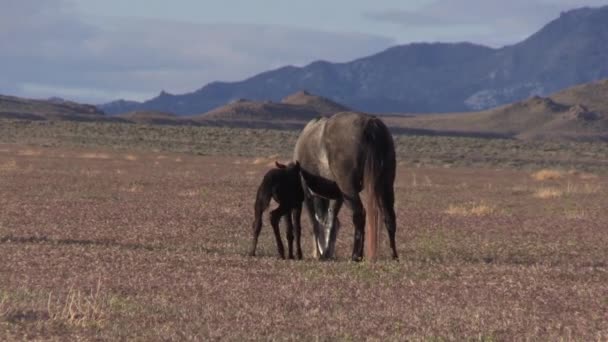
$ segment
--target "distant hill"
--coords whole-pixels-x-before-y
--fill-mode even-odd
[[[335,113],[349,110],[349,108],[320,96],[316,96],[304,91],[300,91],[286,97],[279,102],[263,101],[256,101],[241,99],[233,101],[227,105],[221,106],[208,112],[196,117],[197,119],[212,120],[266,121],[308,121],[319,116],[328,116]]]
[[[98,106],[101,109],[106,113],[111,115],[118,114],[124,114],[136,111],[140,107],[142,103],[135,101],[117,100]]]
[[[46,100],[34,100],[0,95],[0,118],[40,120],[108,121],[166,125],[197,125],[272,128],[283,128],[297,129],[310,119],[320,116],[327,116],[337,112],[349,110],[349,108],[325,98],[301,91],[288,96],[280,102],[262,101],[254,101],[241,99],[214,109],[206,113],[190,116],[179,116],[171,113],[149,110],[138,110],[118,115],[108,116],[94,106],[67,101],[59,98],[53,98]]]
[[[191,93],[176,95],[163,92],[158,96],[142,103],[116,102],[101,106],[107,113],[118,113],[144,109],[186,114],[202,113],[240,98],[245,98],[256,101],[277,101],[299,90],[304,89],[359,110],[376,113],[407,112],[411,113],[452,112],[481,110],[521,100],[535,95],[544,96],[567,87],[608,77],[608,6],[597,8],[584,8],[566,12],[520,43],[496,49],[469,43],[446,44],[442,43],[418,43],[392,47],[380,53],[346,63],[315,62],[303,67],[288,66],[262,73],[240,82],[213,82]]]
[[[605,80],[578,85],[564,90],[551,95],[551,98],[560,103],[571,105],[582,104],[592,111],[603,113],[608,113],[608,79]]]
[[[308,107],[312,109],[318,113],[318,115],[330,115],[338,112],[351,110],[348,107],[326,98],[321,96],[314,95],[306,91],[299,91],[295,93],[288,96],[281,100],[281,103],[291,105],[304,106]]]
[[[549,97],[534,96],[526,100],[484,111],[471,113],[420,115],[412,117],[395,117],[385,118],[388,124],[394,127],[421,129],[443,132],[461,132],[494,133],[498,135],[515,137],[525,139],[562,138],[578,140],[608,140],[608,79],[597,82],[576,86],[553,94]]]
[[[240,99],[233,102],[210,111],[198,117],[204,119],[239,120],[263,120],[267,121],[276,120],[302,120],[311,119],[317,116],[317,112],[308,107],[271,102],[263,102]]]
[[[115,116],[133,123],[149,124],[168,125],[196,125],[197,123],[190,119],[186,117],[181,117],[171,113],[158,112],[154,111],[135,111]]]
[[[81,104],[57,98],[53,98],[46,100],[27,99],[11,96],[0,95],[0,117],[9,118],[21,118],[35,120],[41,120],[53,118],[58,119],[85,120],[97,120],[105,118],[104,112],[92,105]]]

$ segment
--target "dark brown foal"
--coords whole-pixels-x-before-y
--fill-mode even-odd
[[[286,165],[276,162],[277,167],[267,172],[264,177],[258,189],[255,204],[255,218],[252,226],[253,234],[253,238],[251,248],[249,254],[255,256],[258,239],[262,227],[263,213],[269,206],[272,197],[279,205],[276,209],[272,210],[270,214],[270,221],[274,232],[279,256],[284,259],[285,254],[279,228],[279,224],[281,217],[285,217],[287,225],[287,235],[290,259],[294,258],[293,250],[294,228],[297,251],[297,258],[302,260],[302,255],[300,239],[301,231],[300,221],[302,205],[304,197],[300,175],[300,166],[298,162]]]

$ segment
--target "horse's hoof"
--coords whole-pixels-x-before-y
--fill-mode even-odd
[[[353,255],[352,257],[352,261],[355,262],[360,262],[364,259],[360,256]]]
[[[319,259],[319,260],[324,261],[329,261],[333,259],[334,258],[330,255],[325,253],[323,253]]]

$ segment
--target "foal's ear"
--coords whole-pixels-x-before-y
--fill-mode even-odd
[[[284,169],[286,168],[286,165],[279,163],[281,162],[275,161],[275,164],[277,168]]]

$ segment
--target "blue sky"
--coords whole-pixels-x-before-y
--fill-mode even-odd
[[[100,103],[120,98],[143,100],[155,96],[163,89],[174,94],[192,91],[212,81],[237,81],[267,70],[286,65],[302,66],[319,59],[342,62],[372,54],[394,45],[422,41],[467,41],[497,47],[521,41],[566,10],[586,6],[603,6],[603,1],[587,0],[401,0],[316,0],[298,1],[276,0],[228,0],[216,1],[194,0],[0,0],[0,93],[26,97],[43,98],[54,96],[90,103]]]

